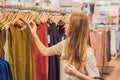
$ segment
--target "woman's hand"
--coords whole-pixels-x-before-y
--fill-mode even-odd
[[[37,27],[35,22],[33,20],[32,23],[31,21],[29,25],[28,25],[30,29],[33,36],[36,35]]]
[[[73,65],[69,65],[69,63],[65,68],[65,72],[69,75],[76,76],[79,72]]]
[[[80,73],[73,65],[67,65],[65,68],[65,72],[69,75],[71,75],[83,80],[83,79],[86,80],[98,80],[100,79],[95,79],[85,75],[85,74]]]

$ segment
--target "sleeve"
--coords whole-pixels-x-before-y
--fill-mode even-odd
[[[59,55],[62,53],[65,42],[65,40],[62,41],[51,47],[54,52]]]
[[[97,66],[97,64],[95,56],[93,52],[94,51],[88,51],[88,53],[86,54],[88,54],[86,62],[86,65],[85,66],[89,76],[92,77],[100,77],[99,70]]]

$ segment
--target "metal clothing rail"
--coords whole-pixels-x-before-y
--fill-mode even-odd
[[[60,9],[60,11],[56,10],[44,9],[40,7],[41,8],[37,7],[24,7],[20,5],[0,5],[0,11],[4,11],[8,10],[15,11],[21,11],[22,12],[24,10],[38,12],[43,12],[56,13],[65,13],[65,14],[70,12],[61,11]]]

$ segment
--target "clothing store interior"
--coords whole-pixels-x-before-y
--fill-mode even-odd
[[[0,0],[0,80],[120,80],[119,73],[120,75],[120,16],[120,0]],[[76,27],[77,23],[78,22],[74,20],[80,20],[78,24],[80,24],[81,30],[77,29],[77,31],[75,32],[73,27]],[[66,26],[68,26],[68,33],[72,33],[72,38],[66,34]],[[86,40],[89,40],[89,46],[86,50],[84,45],[87,44]],[[84,39],[87,33],[89,38]],[[76,38],[74,32],[79,34]],[[86,29],[86,33],[83,34],[84,30]],[[81,23],[87,24],[88,21],[88,26],[85,25]],[[47,51],[49,54],[44,55]],[[82,52],[86,53],[85,57]],[[85,16],[87,20],[85,23]],[[80,36],[81,32],[83,36]],[[77,16],[73,18],[76,14]],[[88,31],[87,31],[87,27],[88,27]],[[71,46],[69,45],[74,44]],[[71,39],[75,38],[77,39]],[[65,42],[65,47],[64,45]],[[84,57],[84,61],[83,58]]]

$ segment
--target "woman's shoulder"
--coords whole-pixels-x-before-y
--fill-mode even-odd
[[[90,47],[88,47],[86,53],[87,57],[92,56],[94,56],[94,50]]]

